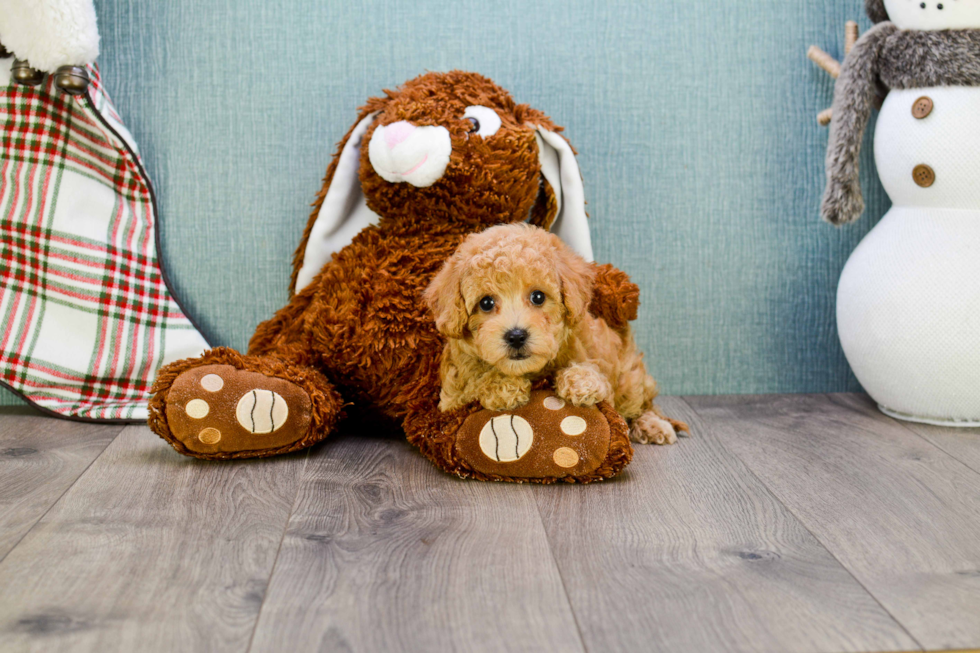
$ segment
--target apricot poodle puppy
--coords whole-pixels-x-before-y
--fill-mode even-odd
[[[441,364],[440,410],[449,411],[478,400],[488,410],[511,410],[528,402],[533,382],[552,376],[557,395],[579,407],[607,401],[629,422],[633,442],[665,444],[676,442],[676,432],[689,430],[687,424],[665,417],[654,402],[657,392],[655,381],[647,372],[628,325],[617,331],[588,312],[595,273],[593,267],[550,232],[525,224],[500,225],[467,237],[428,287],[424,297],[435,317],[437,328],[447,339]]]

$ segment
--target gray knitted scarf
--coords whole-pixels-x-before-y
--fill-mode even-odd
[[[892,22],[881,22],[863,35],[845,59],[835,89],[832,121],[826,161],[827,184],[821,208],[823,218],[834,224],[843,224],[857,219],[865,209],[859,182],[859,159],[862,139],[879,88],[890,89],[906,89],[942,86],[980,86],[980,30],[927,31],[899,30]]]

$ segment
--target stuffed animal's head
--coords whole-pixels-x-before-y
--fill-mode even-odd
[[[540,165],[535,134],[538,127],[555,132],[555,126],[544,114],[525,105],[517,105],[509,94],[482,75],[456,71],[448,73],[428,73],[409,82],[396,91],[368,102],[366,109],[374,115],[361,144],[360,181],[369,207],[383,219],[422,222],[434,220],[472,222],[479,226],[526,220],[539,193]]]
[[[555,231],[581,254],[591,260],[591,246],[586,219],[581,176],[572,149],[549,118],[540,111],[514,101],[510,94],[482,75],[459,71],[424,74],[381,96],[369,100],[343,140],[330,168],[294,263],[295,289],[305,287],[332,254],[346,245],[359,230],[370,224],[403,224],[424,233],[450,223],[472,232],[492,225],[527,221]]]
[[[866,9],[869,16],[875,23],[890,20],[900,29],[932,31],[951,29],[980,29],[980,0],[866,0]]]
[[[435,317],[437,327],[444,336],[459,339],[470,354],[511,377],[538,372],[555,359],[587,312],[594,281],[594,270],[584,259],[576,254],[555,235],[530,224],[498,226],[468,237],[443,267],[426,291],[425,298]]]

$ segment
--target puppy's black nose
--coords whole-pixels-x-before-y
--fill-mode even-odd
[[[524,346],[528,338],[528,333],[526,330],[518,328],[514,328],[504,334],[504,339],[511,348],[515,349],[519,349]]]

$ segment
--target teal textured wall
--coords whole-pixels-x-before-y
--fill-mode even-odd
[[[257,0],[135,2],[102,0],[97,5],[103,42],[100,62],[106,85],[138,141],[159,196],[164,256],[178,295],[213,343],[243,348],[255,326],[285,302],[290,259],[335,143],[354,120],[356,108],[368,97],[427,70],[468,69],[483,72],[560,123],[580,153],[597,259],[615,263],[641,284],[643,304],[636,334],[665,393],[754,393],[858,390],[840,349],[834,324],[835,285],[847,255],[888,206],[867,151],[863,164],[869,211],[859,224],[839,230],[818,220],[827,130],[816,125],[815,114],[830,104],[833,83],[804,57],[813,42],[840,56],[844,21],[859,18],[866,29],[861,0],[827,2],[771,0],[662,2],[625,0],[398,2],[378,0],[268,2]]]

